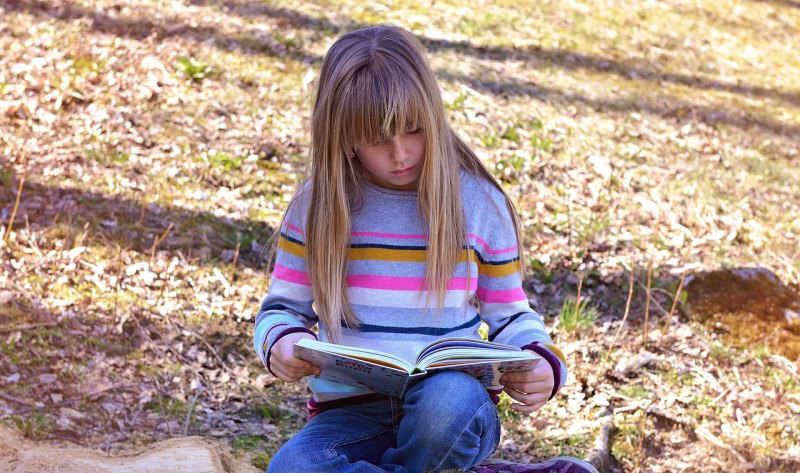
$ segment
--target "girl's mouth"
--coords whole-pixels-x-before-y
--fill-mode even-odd
[[[400,176],[408,174],[414,168],[413,166],[411,167],[396,171],[392,171],[392,175],[393,174],[396,176]]]

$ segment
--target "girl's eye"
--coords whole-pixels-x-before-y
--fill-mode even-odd
[[[423,130],[419,127],[416,128],[410,129],[411,130],[407,131],[407,134],[417,134]]]

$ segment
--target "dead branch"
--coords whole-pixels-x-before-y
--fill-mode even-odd
[[[648,330],[649,316],[651,297],[651,287],[653,264],[653,260],[651,257],[649,264],[647,276],[646,296],[645,311],[645,318],[643,328],[643,340],[642,342],[645,347],[647,344],[647,336]]]
[[[26,178],[27,172],[27,165],[21,177],[18,187],[17,194],[15,199],[15,203],[9,220],[7,225],[3,240],[7,242],[10,236],[15,218],[17,213],[20,202],[23,186]]]
[[[685,281],[686,273],[683,273],[681,277],[678,287],[674,296],[672,306],[666,320],[665,326],[662,331],[658,344],[660,345],[662,340],[664,336],[668,331],[670,327],[671,321],[679,299]]]
[[[633,294],[634,280],[633,268],[630,272],[629,283],[629,292],[626,304],[624,315],[620,325],[614,337],[607,353],[603,361],[600,366],[602,370],[610,356],[612,352],[622,328],[623,328],[628,316]]]
[[[611,470],[612,460],[610,452],[610,437],[613,426],[613,409],[609,409],[605,415],[599,419],[600,427],[599,433],[595,439],[594,444],[592,449],[586,457],[586,460],[596,467],[601,472],[607,472]]]
[[[7,327],[0,327],[0,333],[9,333],[19,331],[25,331],[39,328],[44,327],[48,327],[57,326],[59,322],[43,322],[39,323],[35,323],[19,325]]]
[[[156,248],[169,234],[173,227],[173,223],[170,222],[169,226],[166,230],[160,237],[156,237],[153,244],[151,248],[151,265],[154,260]]]

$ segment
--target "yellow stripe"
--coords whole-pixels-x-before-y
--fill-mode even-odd
[[[407,250],[380,248],[350,248],[349,253],[350,260],[368,260],[402,262],[412,262],[423,263],[427,260],[425,250]],[[476,261],[478,265],[480,274],[492,277],[501,277],[510,275],[520,271],[519,260],[500,265],[481,264],[476,255],[469,262]],[[282,236],[277,246],[282,250],[302,258],[306,258],[306,250],[304,246],[290,241]],[[468,259],[468,250],[462,250],[459,261],[465,263]]]
[[[300,245],[289,240],[282,236],[281,236],[278,243],[278,248],[294,255],[302,258],[306,258],[306,251],[304,246]]]
[[[564,356],[562,352],[558,348],[553,345],[547,344],[541,344],[547,348],[557,356],[566,367],[566,361]]]

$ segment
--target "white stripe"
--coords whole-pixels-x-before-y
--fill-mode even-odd
[[[309,302],[313,301],[313,292],[310,286],[292,283],[281,279],[278,284],[271,284],[269,290],[269,296],[272,298],[283,298],[300,302]]]
[[[422,293],[415,291],[396,291],[381,289],[357,288],[351,287],[349,290],[350,300],[352,304],[380,307],[398,307],[416,309],[422,309],[426,308],[426,299],[427,293]],[[466,302],[464,291],[447,291],[444,301],[443,307],[452,308],[458,308],[463,307]],[[428,307],[435,307],[436,301],[433,295]]]

